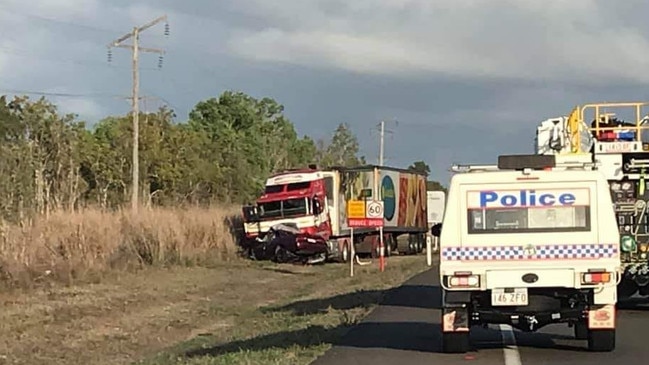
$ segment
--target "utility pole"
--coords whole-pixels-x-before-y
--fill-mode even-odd
[[[159,53],[159,59],[158,67],[162,67],[162,55],[166,52],[162,49],[141,47],[139,42],[140,33],[149,28],[165,20],[165,35],[169,35],[169,25],[167,21],[167,16],[164,15],[154,20],[139,27],[134,27],[132,31],[115,40],[108,45],[108,62],[112,60],[111,48],[114,47],[126,48],[132,50],[132,77],[133,81],[132,90],[133,147],[132,152],[132,195],[131,199],[132,211],[136,214],[139,204],[139,106],[139,52]],[[132,45],[122,43],[132,37]]]
[[[380,140],[379,159],[379,166],[383,166],[384,150],[384,144],[385,126],[385,122],[382,120],[380,123]]]
[[[384,160],[384,142],[386,130],[385,129],[385,120],[380,120],[382,121],[378,124],[380,133],[380,140],[379,153],[378,164],[379,166],[383,166]],[[394,120],[395,124],[398,124],[398,121]],[[391,131],[387,131],[388,133],[392,133]]]

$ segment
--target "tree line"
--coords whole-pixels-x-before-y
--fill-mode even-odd
[[[321,166],[337,165],[352,166],[365,163],[365,158],[359,155],[359,143],[346,123],[338,124],[330,141],[315,140],[306,135],[299,136],[292,122],[283,114],[285,107],[269,97],[258,99],[241,92],[225,91],[220,96],[198,102],[189,114],[188,120],[180,123],[174,122],[175,113],[164,106],[154,113],[140,113],[140,194],[143,204],[161,206],[191,204],[205,205],[215,202],[240,203],[253,200],[259,194],[268,175],[278,170],[301,167],[314,162]],[[34,101],[24,95],[9,100],[4,95],[0,99],[0,218],[18,220],[32,214],[46,214],[55,210],[73,210],[91,206],[113,209],[122,206],[130,200],[131,177],[132,129],[131,115],[105,117],[91,128],[71,114],[62,115],[46,97]],[[411,168],[428,173],[430,168],[419,160]]]

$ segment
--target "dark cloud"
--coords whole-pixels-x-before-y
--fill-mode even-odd
[[[616,3],[601,1],[524,3],[520,2],[459,0],[434,2],[421,0],[347,1],[334,0],[269,2],[265,0],[209,1],[142,0],[82,1],[71,2],[36,0],[26,5],[16,0],[1,4],[0,79],[4,88],[78,94],[86,97],[50,97],[66,111],[79,111],[82,118],[94,121],[108,114],[127,114],[129,102],[113,95],[129,96],[131,83],[129,51],[114,49],[112,65],[106,63],[106,44],[134,27],[165,13],[169,15],[172,36],[164,38],[162,25],[143,34],[143,45],[167,49],[162,70],[156,70],[157,55],[142,54],[141,94],[159,97],[142,106],[154,110],[164,100],[174,108],[182,121],[198,101],[218,95],[225,89],[241,90],[257,97],[270,96],[286,106],[286,112],[300,133],[327,139],[339,122],[348,122],[359,137],[363,152],[375,163],[379,143],[376,125],[381,119],[398,120],[401,124],[387,123],[391,133],[386,136],[386,163],[401,167],[422,159],[431,165],[433,177],[446,182],[451,162],[495,162],[498,154],[532,152],[537,123],[547,118],[568,114],[574,105],[597,101],[646,100],[649,62],[648,28],[643,21],[649,5],[638,0]]]

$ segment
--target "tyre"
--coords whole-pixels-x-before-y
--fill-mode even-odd
[[[616,340],[616,333],[615,329],[605,329],[599,330],[589,330],[587,338],[588,340],[588,350],[594,352],[609,352],[615,350]]]
[[[284,247],[280,246],[276,246],[275,250],[275,254],[274,258],[276,263],[286,263],[290,260],[290,256],[288,252]]]
[[[425,236],[421,235],[419,235],[417,239],[417,254],[419,254],[423,252],[426,246]]]
[[[393,246],[394,246],[392,240],[392,235],[386,235],[384,239],[384,248],[385,246],[384,255],[386,257],[390,257],[392,252]]]
[[[574,324],[574,330],[575,338],[578,340],[587,340],[588,338],[588,329],[587,325],[585,321],[581,321]]]
[[[638,288],[635,282],[632,281],[627,278],[623,278],[621,282],[619,283],[617,287],[618,297],[620,299],[627,299],[633,296],[634,295],[638,292]]]
[[[384,257],[388,257],[391,256],[392,244],[390,241],[390,236],[386,236],[383,243],[384,245]],[[380,256],[380,238],[378,235],[373,246],[375,247],[375,257],[373,254],[373,258],[379,258]]]
[[[417,253],[417,240],[416,236],[411,234],[408,238],[408,247],[407,254],[410,255],[416,255]]]
[[[469,351],[469,331],[465,332],[454,332],[442,333],[442,353],[465,353]]]
[[[348,241],[344,241],[342,247],[340,255],[340,261],[344,263],[350,262],[349,261],[351,253],[350,247]]]

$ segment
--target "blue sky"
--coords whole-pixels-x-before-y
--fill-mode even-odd
[[[389,120],[385,145],[386,164],[402,168],[416,160],[425,160],[432,168],[432,177],[446,183],[451,162],[494,162],[500,153],[532,153],[536,125],[544,119],[567,114],[576,105],[595,101],[649,100],[649,26],[643,18],[649,11],[649,5],[638,0],[619,2],[587,0],[502,1],[498,0],[224,0],[130,0],[2,0],[0,8],[0,92],[33,91],[66,95],[47,97],[67,112],[74,112],[91,123],[107,115],[128,113],[130,107],[127,98],[131,90],[130,53],[124,49],[113,49],[112,64],[107,63],[106,44],[137,26],[167,13],[172,34],[166,39],[163,24],[143,32],[142,46],[166,48],[162,70],[157,70],[157,54],[142,54],[141,94],[151,97],[140,108],[153,111],[164,102],[175,109],[181,122],[196,103],[228,89],[240,90],[257,97],[270,96],[281,102],[300,133],[327,139],[339,122],[349,123],[361,142],[362,153],[375,163],[379,144],[376,126],[381,119]]]

